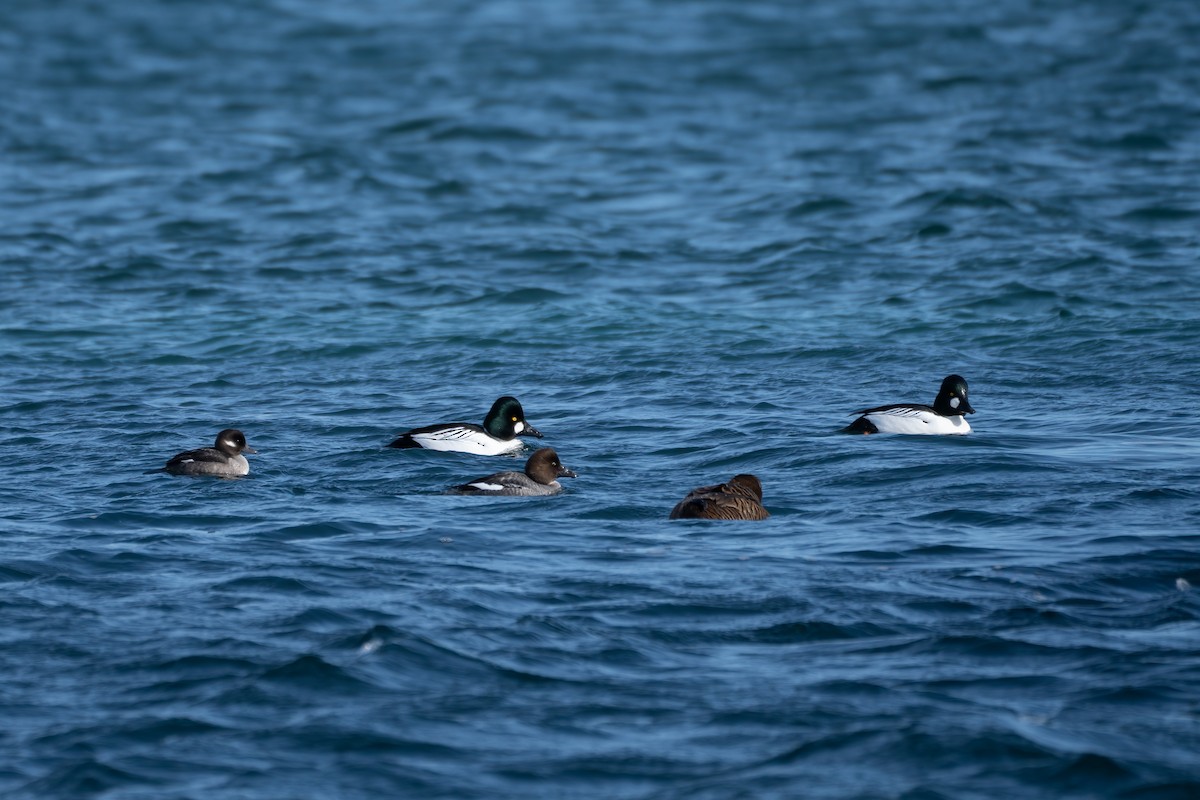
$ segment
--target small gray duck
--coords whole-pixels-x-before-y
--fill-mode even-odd
[[[163,470],[174,475],[201,476],[211,476],[229,478],[245,476],[250,472],[249,462],[242,453],[256,454],[256,450],[249,446],[243,433],[236,429],[224,429],[217,435],[214,447],[187,451],[177,454],[168,461]]]
[[[451,488],[450,492],[456,494],[504,496],[544,496],[560,493],[563,488],[557,479],[564,477],[576,478],[578,474],[563,466],[554,448],[542,448],[537,450],[528,458],[523,472],[510,471],[497,473]]]

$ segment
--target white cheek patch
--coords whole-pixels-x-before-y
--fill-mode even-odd
[[[504,489],[503,485],[483,482],[476,482],[467,484],[485,491],[500,491]]]
[[[519,421],[514,424],[514,431],[518,434],[524,431],[526,426],[524,422]]]
[[[956,409],[960,406],[960,401],[958,397],[952,397],[949,402],[950,407]]]

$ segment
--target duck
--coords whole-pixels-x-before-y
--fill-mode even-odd
[[[762,504],[762,485],[760,480],[752,474],[737,474],[726,483],[692,489],[670,512],[669,519],[752,520],[767,519],[770,515]]]
[[[217,435],[213,447],[196,449],[179,453],[166,462],[163,470],[174,475],[201,476],[213,476],[227,478],[241,477],[249,474],[250,466],[243,453],[256,454],[256,450],[249,446],[243,433],[236,429],[224,429]]]
[[[891,404],[854,412],[861,416],[845,428],[845,432],[858,434],[887,433],[933,435],[963,435],[971,432],[971,427],[964,415],[976,413],[968,400],[968,383],[961,375],[953,374],[944,378],[932,406],[920,404]]]
[[[543,434],[527,422],[520,402],[513,396],[502,396],[495,401],[485,417],[482,426],[471,423],[447,423],[431,425],[414,429],[402,434],[386,447],[403,449],[420,448],[437,451],[464,452],[482,455],[502,455],[519,451],[524,445],[517,437],[522,436],[543,438]]]
[[[557,452],[551,448],[539,448],[527,460],[523,472],[509,471],[497,473],[454,487],[450,491],[455,494],[505,496],[545,496],[559,493],[564,489],[556,479],[566,477],[575,478],[578,474],[563,466]]]

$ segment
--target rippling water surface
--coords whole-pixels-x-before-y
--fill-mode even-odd
[[[1191,2],[788,2],[784,0],[203,3],[130,0],[121,3],[13,2],[0,8],[0,535],[0,794],[17,798],[566,797],[647,798],[1192,798],[1200,795],[1200,365],[1200,10]],[[446,487],[522,462],[383,448],[398,431],[438,421],[475,420],[509,392],[579,477],[557,498],[447,497]],[[932,397],[950,371],[971,381],[971,437],[851,437],[836,433],[858,407]],[[762,523],[667,522],[666,513],[688,489],[745,471],[761,477],[772,518]],[[147,472],[233,425],[260,451],[243,481],[194,480]]]

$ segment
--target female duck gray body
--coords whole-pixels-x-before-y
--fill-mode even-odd
[[[752,474],[738,474],[726,483],[694,489],[672,509],[669,519],[757,520],[765,519],[770,516],[762,504],[762,488],[760,480]]]
[[[177,454],[168,461],[163,470],[174,475],[211,476],[228,478],[246,476],[250,470],[249,463],[242,453],[257,453],[247,443],[245,437],[241,431],[234,429],[225,429],[217,435],[214,447],[197,449]]]
[[[452,488],[449,492],[454,494],[508,496],[544,496],[560,493],[563,487],[556,479],[562,477],[576,478],[577,474],[563,466],[555,450],[551,448],[542,448],[534,452],[527,461],[523,472],[512,471],[497,473]]]

